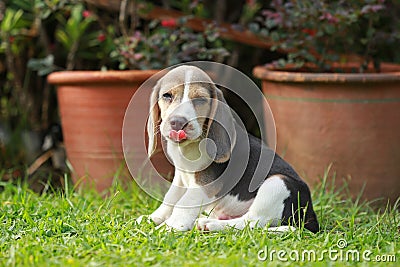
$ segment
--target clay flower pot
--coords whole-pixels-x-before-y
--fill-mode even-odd
[[[400,106],[400,65],[382,65],[382,73],[367,73],[363,74],[349,73],[312,73],[278,70],[270,66],[256,67],[253,71],[254,76],[262,80],[262,87],[275,119],[277,134],[277,152],[283,155],[307,180],[317,182],[328,166],[332,164],[330,176],[336,173],[336,180],[339,184],[343,177],[351,177],[349,181],[349,187],[353,195],[357,195],[366,183],[364,196],[368,199],[381,198],[389,198],[393,200],[400,196],[400,126],[399,122]]]
[[[131,98],[140,85],[147,79],[157,72],[152,70],[146,71],[69,71],[52,73],[48,78],[49,83],[56,85],[62,126],[67,157],[73,168],[72,181],[77,184],[87,186],[94,186],[100,192],[110,187],[116,175],[121,180],[127,182],[132,180],[127,170],[122,149],[122,130],[124,114]],[[165,158],[161,156],[162,165],[166,168],[171,168]],[[133,127],[138,136],[145,130]],[[144,112],[143,116],[147,116],[147,110],[138,107],[138,112]],[[137,146],[143,146],[144,140],[137,139]]]

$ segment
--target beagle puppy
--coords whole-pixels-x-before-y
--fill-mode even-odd
[[[198,67],[183,65],[171,70],[157,82],[152,92],[150,102],[150,111],[147,128],[149,138],[148,147],[149,157],[155,150],[158,131],[167,149],[167,155],[172,161],[175,167],[174,178],[162,204],[148,217],[158,225],[165,225],[170,229],[182,231],[191,230],[196,224],[198,229],[206,231],[218,231],[230,227],[242,229],[247,225],[252,228],[269,226],[271,230],[289,230],[302,225],[313,233],[319,231],[319,225],[313,207],[309,189],[292,167],[270,149],[259,139],[247,133],[243,127],[239,125],[231,110],[227,105],[222,93],[207,74]]]

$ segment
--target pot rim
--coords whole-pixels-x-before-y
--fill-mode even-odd
[[[47,81],[51,84],[56,85],[66,84],[99,83],[99,82],[106,83],[113,83],[140,82],[144,81],[158,72],[160,70],[114,70],[104,71],[78,70],[76,71],[65,71],[53,72],[47,77]]]
[[[391,82],[400,81],[400,65],[394,64],[382,64],[382,73],[314,73],[302,71],[298,72],[278,69],[271,64],[268,64],[263,66],[256,66],[253,70],[253,75],[258,79],[279,82],[287,82],[300,83],[309,82],[332,83],[339,83],[352,82],[356,83],[379,82]],[[355,66],[350,64],[347,66]]]

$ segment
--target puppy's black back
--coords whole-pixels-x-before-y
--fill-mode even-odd
[[[237,164],[230,164],[230,160],[224,163],[213,163],[207,168],[196,175],[196,179],[199,184],[207,184],[218,178],[224,182],[215,197],[219,197],[228,194],[238,197],[239,201],[247,201],[255,198],[259,188],[265,180],[272,176],[277,175],[281,177],[290,193],[290,195],[284,202],[284,208],[281,220],[283,225],[287,225],[300,226],[304,221],[304,227],[314,233],[319,231],[319,226],[315,212],[314,212],[309,188],[291,166],[272,150],[262,145],[261,140],[251,135],[248,135],[248,143],[251,151],[247,154],[247,143],[242,140],[238,141],[232,152],[232,156],[250,155],[248,159],[243,157],[241,161],[248,161],[243,174],[239,181],[236,180],[235,174],[243,172]],[[259,158],[262,151],[262,159]],[[267,164],[272,162],[272,165]]]

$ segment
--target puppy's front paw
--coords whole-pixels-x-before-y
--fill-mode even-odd
[[[279,226],[277,227],[271,227],[267,228],[268,230],[268,232],[274,233],[278,233],[295,232],[296,230],[296,228],[292,226]]]
[[[198,218],[196,222],[198,231],[199,230],[208,232],[209,231],[220,231],[224,229],[225,227],[225,226],[220,220],[214,219],[204,218]]]
[[[163,227],[165,227],[166,230],[171,231],[187,231],[192,229],[193,225],[193,223],[185,222],[181,220],[177,220],[169,218],[162,224],[158,226],[158,228]]]
[[[152,214],[149,216],[152,221],[153,222],[157,225],[163,224],[162,223],[166,220],[162,218],[161,218],[154,214]]]
[[[150,215],[142,215],[135,220],[136,224],[140,225],[140,224],[144,223],[149,224],[154,224],[158,225],[162,223],[163,221],[163,219],[157,217],[152,214]]]
[[[139,225],[143,223],[147,223],[148,224],[152,223],[152,221],[149,215],[142,215],[138,217],[135,221],[136,224]]]

